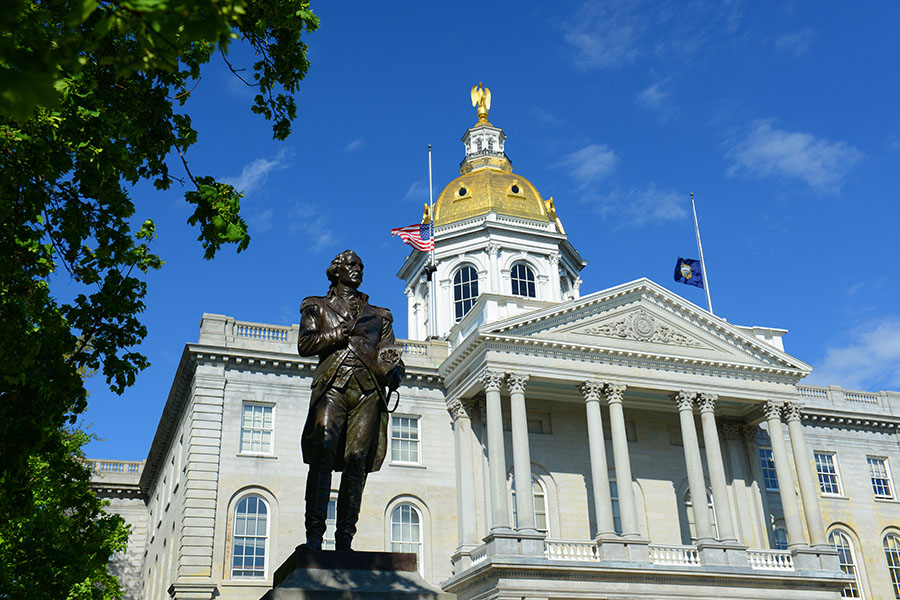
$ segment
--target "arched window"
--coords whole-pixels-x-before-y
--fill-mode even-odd
[[[466,265],[460,268],[454,276],[453,283],[455,321],[458,322],[466,315],[475,303],[478,295],[478,278],[476,270],[471,266]]]
[[[883,544],[886,558],[895,598],[900,598],[900,536],[894,533],[889,533],[884,538]]]
[[[235,509],[233,523],[232,562],[231,577],[245,577],[262,578],[266,576],[266,562],[269,531],[269,510],[268,505],[264,499],[257,495],[248,495],[238,502]]]
[[[423,565],[422,538],[422,519],[418,509],[410,503],[404,503],[395,507],[391,513],[391,552],[410,552],[416,554],[419,574],[424,575]]]
[[[779,550],[788,550],[788,540],[787,531],[785,527],[781,526],[776,526],[773,530],[774,549]]]
[[[697,538],[694,513],[693,508],[690,490],[685,491],[684,500],[684,505],[687,519],[691,542],[693,543]],[[710,523],[714,537],[718,538],[717,526],[713,501],[710,491],[707,489],[707,501]]]
[[[532,477],[532,488],[535,516],[535,528],[540,531],[548,531],[547,522],[547,510],[546,491],[541,481],[537,477]],[[516,490],[514,477],[511,473],[510,477],[511,489],[512,519],[514,528],[518,528],[518,519],[516,501]]]
[[[516,263],[511,270],[511,278],[512,294],[515,295],[534,298],[536,294],[534,273],[530,267],[524,263]]]
[[[841,597],[848,598],[861,598],[859,576],[854,549],[851,540],[847,534],[838,530],[831,532],[828,539],[829,543],[839,554],[839,561],[841,570],[845,573],[854,577],[854,581],[847,584],[841,592]]]

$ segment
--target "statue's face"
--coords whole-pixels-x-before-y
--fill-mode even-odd
[[[343,261],[336,270],[338,281],[343,284],[354,289],[358,288],[361,285],[363,277],[363,264],[360,258],[354,253],[350,253],[344,257]]]

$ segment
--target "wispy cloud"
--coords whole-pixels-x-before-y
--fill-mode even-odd
[[[565,123],[562,119],[554,113],[540,106],[531,106],[529,109],[529,114],[537,121],[546,125],[559,125]]]
[[[412,182],[403,198],[404,201],[411,201],[413,200],[425,202],[428,198],[428,189],[424,182],[420,180]]]
[[[356,138],[347,144],[344,149],[345,152],[350,153],[356,151],[364,145],[364,140],[361,138]]]
[[[791,54],[798,58],[806,54],[811,47],[814,35],[813,30],[806,28],[799,31],[782,35],[776,38],[774,42],[774,47],[777,52],[783,54]]]
[[[272,229],[274,218],[274,210],[270,208],[252,213],[248,216],[248,225],[252,233],[264,233]]]
[[[672,95],[666,80],[661,80],[649,86],[638,93],[635,100],[642,106],[657,113],[661,120],[668,120],[676,116],[677,110],[672,99]]]
[[[326,216],[322,214],[322,208],[305,202],[296,202],[290,213],[290,226],[292,230],[302,235],[306,248],[313,252],[319,252],[333,246],[336,240],[336,231],[328,222]]]
[[[567,168],[579,187],[583,187],[608,175],[615,169],[618,159],[614,152],[606,144],[590,144],[564,157],[559,164]]]
[[[631,226],[636,227],[686,219],[688,215],[686,208],[686,195],[669,190],[662,190],[653,185],[644,188],[620,189],[603,194],[590,195],[582,198],[582,202],[590,204],[600,216],[619,227]]]
[[[585,1],[565,27],[564,38],[574,52],[574,64],[580,68],[613,70],[622,68],[640,59],[649,57],[680,62],[694,54],[712,37],[727,35],[737,30],[741,16],[741,4],[736,1],[719,2],[708,0],[698,0],[688,3],[671,3],[664,0],[606,0],[602,2]]]
[[[888,317],[877,323],[861,330],[846,344],[828,347],[824,358],[809,377],[808,382],[822,385],[838,385],[850,389],[874,390],[896,388],[900,383],[900,318]]]
[[[273,158],[259,158],[251,162],[244,166],[240,175],[235,177],[229,177],[223,178],[223,182],[233,185],[237,189],[248,195],[264,184],[268,177],[273,172],[281,170],[289,167],[290,152],[286,149],[281,149]]]
[[[886,143],[887,147],[891,150],[900,151],[900,135],[892,135],[887,138]]]
[[[757,176],[776,176],[800,179],[813,188],[824,192],[837,193],[849,170],[863,158],[863,153],[842,141],[829,141],[804,132],[791,132],[775,128],[771,120],[762,120],[754,123],[747,134],[741,139],[733,143],[729,152],[732,162],[728,171],[729,175],[742,174]]]

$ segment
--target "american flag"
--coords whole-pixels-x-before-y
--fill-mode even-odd
[[[420,251],[429,251],[434,250],[433,225],[430,221],[429,223],[416,224],[404,227],[391,229],[392,236],[399,236],[404,242]]]

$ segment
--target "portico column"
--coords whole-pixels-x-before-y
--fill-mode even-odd
[[[723,461],[715,417],[715,404],[718,396],[714,394],[702,393],[699,397],[699,402],[702,430],[705,444],[706,456],[713,496],[716,519],[718,526],[718,539],[727,542],[737,542],[736,538],[727,488]]]
[[[485,389],[486,399],[486,419],[487,423],[489,472],[491,487],[491,531],[508,531],[510,522],[507,502],[506,481],[506,465],[500,391],[503,374],[499,372],[485,371],[481,378]]]
[[[811,546],[827,546],[825,535],[825,529],[820,510],[818,499],[818,486],[811,467],[801,421],[801,414],[802,404],[790,402],[784,405],[784,412],[788,425],[790,438],[807,525]]]
[[[582,384],[581,389],[585,400],[593,498],[596,514],[597,537],[615,534],[606,452],[600,405],[600,395],[603,390],[603,383],[586,381]]]
[[[458,516],[458,538],[460,546],[477,545],[476,532],[476,515],[473,460],[472,452],[473,446],[473,438],[470,412],[472,407],[469,403],[458,399],[452,399],[448,407],[453,420],[454,438],[456,454],[456,477]]]
[[[408,299],[408,337],[411,339],[420,339],[418,335],[418,329],[416,304],[415,291],[407,286],[405,293]]]
[[[806,544],[799,515],[799,510],[794,491],[794,486],[789,459],[785,446],[781,420],[782,404],[774,401],[767,401],[763,406],[763,410],[766,417],[780,495],[788,537],[789,547],[805,546]]]
[[[527,417],[524,391],[529,376],[520,374],[509,374],[506,381],[510,391],[510,400],[513,458],[514,478],[516,497],[517,529],[535,532],[535,518],[530,455],[527,424]]]
[[[490,274],[490,292],[499,294],[501,292],[500,287],[500,283],[498,259],[500,248],[498,244],[492,242],[487,245],[487,251],[489,256]]]
[[[606,383],[605,390],[609,409],[615,469],[623,536],[639,537],[637,524],[627,439],[623,409],[623,398],[626,387],[624,384]]]
[[[704,475],[693,413],[694,392],[679,391],[675,396],[675,400],[678,407],[684,453],[695,526],[697,543],[714,541],[714,537],[707,507],[708,506]]]

